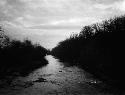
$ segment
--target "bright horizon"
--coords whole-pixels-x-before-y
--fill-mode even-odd
[[[8,34],[12,36],[14,38],[21,39],[28,38],[34,42],[37,42],[47,48],[53,48],[59,41],[63,40],[68,37],[72,33],[76,33],[80,32],[81,28],[84,26],[110,18],[114,16],[117,16],[125,14],[125,0],[0,0],[0,25],[1,25],[7,30]]]

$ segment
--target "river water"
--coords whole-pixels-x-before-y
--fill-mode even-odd
[[[87,73],[83,70],[74,66],[75,67],[65,67],[63,63],[59,62],[59,60],[50,55],[49,55],[45,57],[48,61],[49,64],[34,71],[27,76],[25,77],[19,77],[14,80],[11,85],[12,86],[9,86],[0,91],[0,95],[113,95],[108,93],[107,93],[104,91],[102,91],[101,86],[94,86],[100,84],[101,82],[96,80],[92,78],[90,74]]]

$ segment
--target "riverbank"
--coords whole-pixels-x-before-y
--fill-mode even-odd
[[[35,71],[29,74],[28,76],[24,77],[17,77],[12,83],[9,87],[6,87],[0,90],[0,95],[121,95],[119,94],[115,94],[115,92],[111,91],[109,91],[107,86],[103,84],[100,83],[102,82],[95,79],[89,74],[87,73],[83,70],[77,67],[66,67],[62,64],[65,64],[58,61],[60,60],[54,58],[54,57],[50,55],[45,57],[48,61],[50,63],[45,66],[35,70]]]
[[[124,57],[125,51],[125,47],[123,43],[123,42],[125,39],[125,22],[125,16],[121,16],[119,17],[115,17],[108,20],[103,21],[100,23],[96,23],[91,25],[85,26],[83,28],[79,34],[74,34],[72,35],[68,38],[63,41],[60,42],[56,47],[52,49],[51,54],[60,59],[61,61],[65,63],[67,62],[69,65],[70,66],[77,66],[88,72],[92,74],[97,78],[107,84],[110,85],[115,88],[119,88],[119,90],[123,90],[125,89],[124,84],[125,86],[125,80],[123,72],[125,72],[125,68],[124,64],[125,62]]]
[[[13,77],[20,76],[26,76],[33,71],[38,68],[47,64],[49,63],[45,60],[44,56],[45,57],[48,53],[48,50],[38,44],[34,44],[29,40],[28,39],[23,41],[18,40],[14,39],[11,39],[9,36],[5,35],[5,34],[4,30],[0,27],[0,80],[7,80],[11,81],[15,78]]]

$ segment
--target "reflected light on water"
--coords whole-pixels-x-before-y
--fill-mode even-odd
[[[42,70],[41,73],[46,74],[54,74],[60,70],[62,67],[63,69],[63,64],[62,63],[58,61],[59,60],[52,57],[54,56],[49,55],[45,57],[46,59],[47,61],[48,59],[48,64],[41,69]]]
[[[62,67],[63,69],[63,65],[60,61],[59,63],[59,60],[54,58],[53,56],[49,55],[48,54],[45,58],[48,62],[48,64],[47,65],[36,70],[29,75],[29,76],[25,79],[29,81],[33,80],[31,81],[36,80],[39,76],[43,76],[42,77],[56,74],[61,70]]]

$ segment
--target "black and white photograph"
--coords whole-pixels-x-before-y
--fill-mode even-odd
[[[125,30],[125,0],[0,0],[0,95],[125,95]]]

